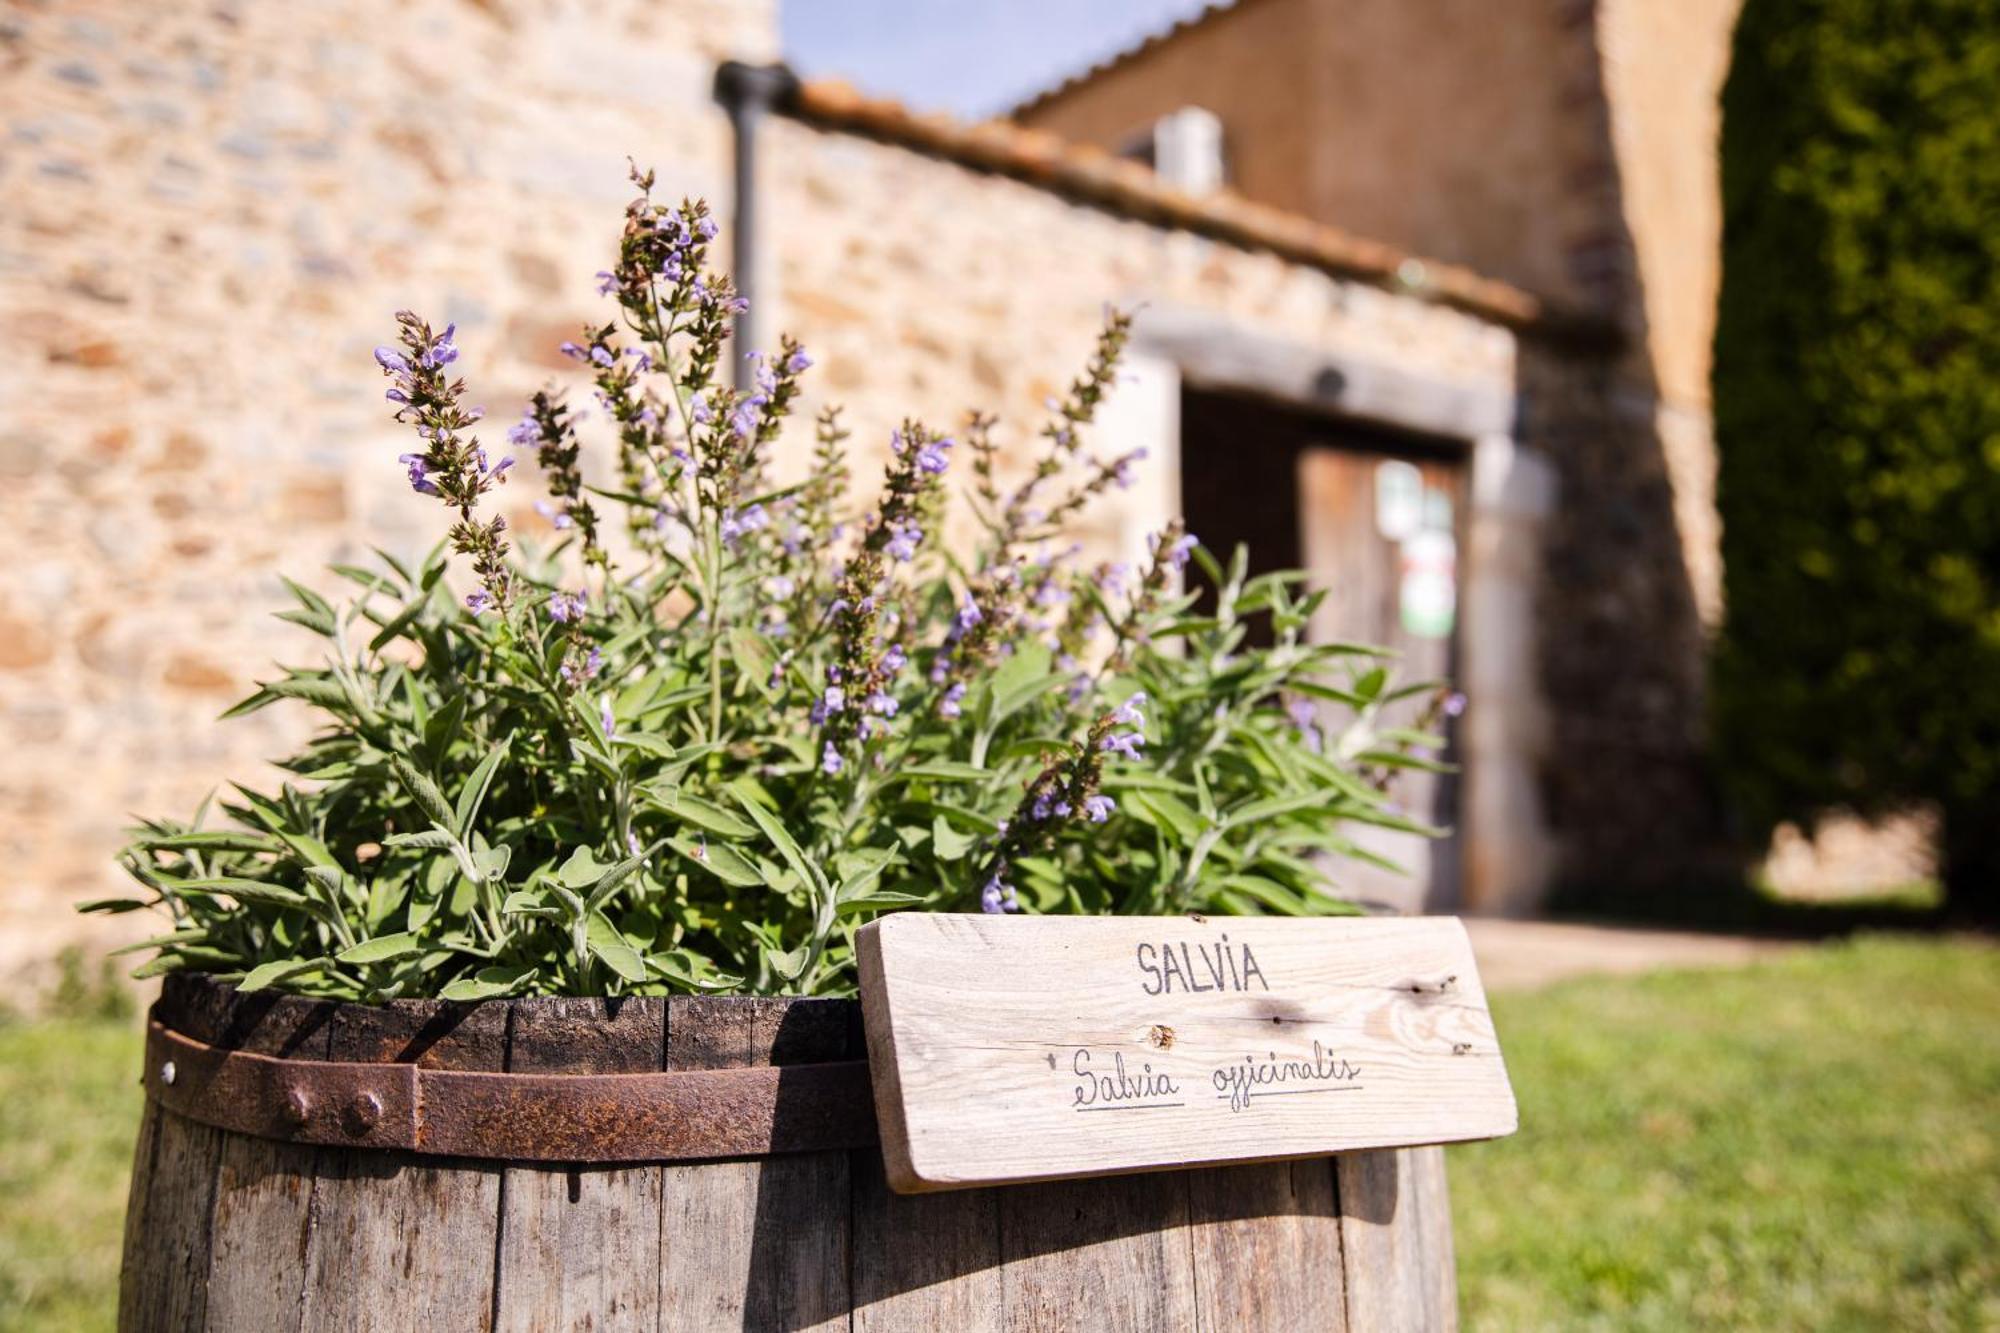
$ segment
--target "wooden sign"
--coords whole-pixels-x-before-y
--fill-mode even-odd
[[[1499,1137],[1515,1131],[1516,1108],[1465,930],[1456,918],[1026,917],[900,913],[873,922],[858,934],[861,989],[879,1125],[890,1185],[906,1193],[1013,1182]]]

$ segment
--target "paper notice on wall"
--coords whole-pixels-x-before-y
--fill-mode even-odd
[[[1423,526],[1425,507],[1423,477],[1417,466],[1403,460],[1390,460],[1377,464],[1374,473],[1375,497],[1375,523],[1380,536],[1390,542],[1403,542],[1416,534]]]
[[[1418,638],[1443,639],[1451,636],[1455,623],[1456,579],[1456,542],[1450,530],[1424,529],[1403,542],[1399,554],[1399,617],[1404,631]]]

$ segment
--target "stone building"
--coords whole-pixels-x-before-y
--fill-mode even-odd
[[[1018,108],[1019,122],[1118,151],[1144,151],[1151,125],[1193,106],[1218,121],[1222,177],[1245,195],[1495,276],[1587,315],[1598,327],[1584,338],[1525,340],[1521,359],[1519,440],[1553,466],[1561,499],[1546,530],[1538,658],[1551,721],[1543,788],[1564,878],[1590,885],[1703,874],[1720,830],[1703,768],[1703,643],[1722,612],[1708,368],[1719,263],[1718,102],[1738,0],[1501,0],[1469,6],[1446,0],[1244,0],[1213,9]]]
[[[132,812],[185,812],[222,781],[275,782],[261,761],[297,740],[305,719],[277,708],[219,726],[214,715],[310,641],[274,619],[281,572],[329,590],[326,563],[435,541],[434,514],[407,494],[369,353],[404,305],[459,323],[466,375],[498,418],[563,365],[555,346],[600,311],[591,280],[615,245],[628,156],[658,169],[663,193],[701,195],[757,224],[739,264],[760,334],[798,333],[819,361],[811,396],[839,401],[870,448],[906,413],[944,424],[985,407],[1026,446],[1045,398],[1082,363],[1106,301],[1140,310],[1132,373],[1103,426],[1106,445],[1149,445],[1155,469],[1087,534],[1099,549],[1134,552],[1166,516],[1185,508],[1213,545],[1251,537],[1264,563],[1304,563],[1337,589],[1320,629],[1392,642],[1415,670],[1449,671],[1472,700],[1453,740],[1464,778],[1415,794],[1460,830],[1417,861],[1411,885],[1361,884],[1368,895],[1491,911],[1531,911],[1559,878],[1686,874],[1714,831],[1699,764],[1701,618],[1716,602],[1703,357],[1713,268],[1712,105],[1729,4],[1503,0],[1447,22],[1441,0],[1241,0],[1035,102],[1012,123],[963,126],[777,71],[775,0],[617,0],[588,7],[506,0],[260,5],[241,0],[19,0],[0,12],[0,509],[18,553],[0,596],[0,849],[0,973],[29,965],[69,938],[147,924],[73,917],[69,904],[119,887],[110,859]],[[1198,177],[1204,136],[1219,121],[1225,188]],[[1255,93],[1276,88],[1287,114],[1260,126]],[[534,488],[519,487],[510,517],[532,532]],[[1674,41],[1700,77],[1666,78]],[[1191,105],[1176,137],[1148,127]]]
[[[1703,649],[1724,612],[1709,381],[1720,259],[1719,102],[1739,0],[1240,0],[1211,8],[1016,108],[1014,121],[1193,175],[1188,178],[1508,281],[1595,324],[1591,336],[1522,340],[1518,439],[1553,467],[1562,499],[1548,523],[1538,596],[1540,681],[1552,708],[1542,784],[1559,879],[1590,890],[1742,871],[1704,769]],[[1785,827],[1757,872],[1784,892],[1814,894],[1911,883],[1934,875],[1935,821],[1903,817],[1872,828],[1835,815],[1810,839]]]

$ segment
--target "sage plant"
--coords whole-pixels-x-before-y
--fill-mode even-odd
[[[1249,578],[1241,550],[1226,567],[1170,522],[1140,568],[1081,565],[1061,529],[1143,462],[1093,448],[1096,411],[1115,386],[1130,320],[1113,311],[1084,371],[1054,403],[1029,458],[1011,458],[991,417],[973,415],[956,433],[910,419],[895,426],[880,486],[856,487],[837,410],[818,416],[805,479],[781,483],[772,472],[812,359],[796,342],[739,351],[727,336],[743,301],[706,260],[715,225],[701,202],[667,206],[638,173],[615,265],[598,276],[614,317],[567,342],[590,406],[545,388],[489,452],[466,400],[457,330],[399,314],[395,342],[377,350],[392,414],[416,435],[401,461],[416,501],[446,508],[446,539],[425,558],[333,567],[352,592],[336,602],[297,585],[286,618],[325,640],[324,658],[263,683],[232,715],[279,704],[311,707],[321,723],[276,793],[241,786],[187,820],[146,820],[121,858],[143,893],[86,910],[159,909],[168,921],[140,975],[192,968],[260,988],[353,999],[718,991],[837,993],[852,990],[855,928],[883,911],[1316,914],[1352,911],[1339,886],[1356,824],[1427,832],[1388,803],[1388,775],[1434,764],[1439,737],[1384,721],[1399,698],[1434,717],[1450,706],[1439,686],[1394,686],[1382,653],[1306,639],[1319,594],[1293,572]],[[511,541],[497,502],[539,470],[550,547]],[[954,473],[969,472],[970,543],[947,541],[948,490]],[[749,390],[726,387],[728,361],[753,358]],[[1213,609],[1198,614],[1190,577],[1213,585]],[[1246,642],[1254,617],[1269,618],[1269,648]]]

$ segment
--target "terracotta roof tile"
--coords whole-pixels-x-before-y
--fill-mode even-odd
[[[968,124],[942,114],[917,114],[894,100],[870,98],[838,80],[796,81],[776,109],[810,125],[867,137],[1022,181],[1123,216],[1203,235],[1245,248],[1267,250],[1291,262],[1449,304],[1514,328],[1598,339],[1611,337],[1611,326],[1599,318],[1561,309],[1544,299],[1460,266],[1420,259],[1393,247],[1227,191],[1196,197],[1177,190],[1141,163],[1002,120]]]

